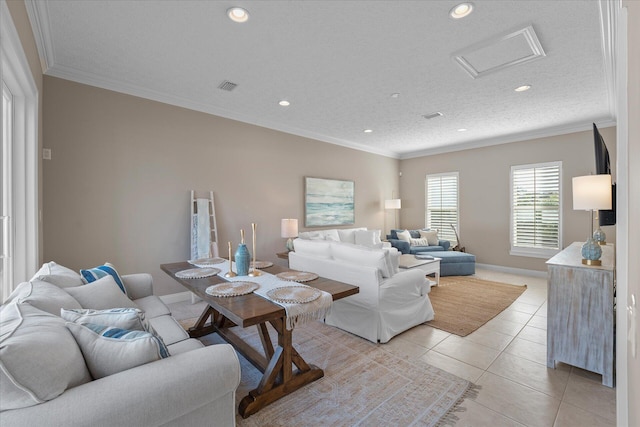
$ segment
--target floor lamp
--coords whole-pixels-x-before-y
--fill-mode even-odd
[[[397,228],[397,216],[398,212],[401,208],[401,199],[387,199],[389,200],[385,200],[385,210],[393,210],[394,212],[394,229]]]

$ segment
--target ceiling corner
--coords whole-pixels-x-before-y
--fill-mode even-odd
[[[601,36],[601,46],[604,68],[604,75],[607,93],[608,103],[608,107],[611,117],[616,117],[616,43],[617,21],[617,2],[608,0],[599,0],[599,12]]]
[[[53,43],[51,35],[49,20],[48,6],[46,1],[25,0],[25,5],[41,61],[45,61],[41,65],[44,73],[54,66],[54,54]]]

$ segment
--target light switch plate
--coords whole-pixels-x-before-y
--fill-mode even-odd
[[[45,148],[43,148],[42,155],[43,160],[51,160],[51,149]]]

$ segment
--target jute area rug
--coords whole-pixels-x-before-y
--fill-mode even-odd
[[[526,285],[520,286],[488,281],[466,276],[441,277],[438,286],[432,287],[429,296],[434,308],[435,319],[425,324],[463,337],[473,332],[493,318],[509,306],[527,289]]]
[[[237,426],[434,426],[457,419],[454,413],[466,394],[475,392],[475,387],[469,382],[418,360],[410,360],[392,353],[390,348],[382,344],[375,344],[320,322],[311,322],[296,329],[293,334],[294,345],[306,361],[323,369],[326,376],[273,403],[246,419],[236,414]],[[242,378],[236,394],[236,404],[259,383],[262,374],[240,355]],[[233,328],[257,349],[261,348],[257,328]],[[215,333],[200,339],[207,345],[221,343],[222,339]]]

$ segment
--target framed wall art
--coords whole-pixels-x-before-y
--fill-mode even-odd
[[[350,225],[355,223],[355,200],[354,202],[355,190],[354,181],[329,179],[309,177],[305,177],[305,227],[316,227],[342,225]]]

